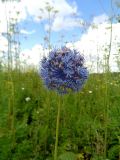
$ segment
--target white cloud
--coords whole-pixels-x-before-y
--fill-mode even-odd
[[[7,26],[8,28],[7,23],[7,21],[9,25],[10,22],[14,23],[19,22],[26,19],[27,17],[27,15],[24,6],[23,8],[23,4],[21,2],[17,2],[13,1],[12,2],[8,1],[3,3],[4,2],[0,1],[0,33],[7,32]]]
[[[83,54],[84,54],[86,61],[86,66],[88,66],[88,69],[94,71],[92,72],[96,72],[97,70],[97,62],[99,62],[99,66],[98,71],[103,71],[104,57],[104,56],[108,55],[109,51],[110,38],[110,34],[111,30],[110,25],[107,21],[107,24],[106,21],[107,15],[106,18],[101,18],[103,16],[98,16],[93,19],[94,23],[96,20],[96,23],[101,22],[95,28],[91,26],[88,28],[87,32],[82,35],[79,41],[74,42],[73,44],[69,43],[66,45],[71,48],[75,48],[81,52]],[[39,62],[43,56],[44,54],[48,55],[48,51],[46,52],[41,45],[36,45],[30,50],[25,50],[22,52],[23,54],[21,59],[24,61],[24,60],[29,64],[33,64],[38,66]],[[115,54],[117,54],[118,48],[118,44],[116,43],[120,42],[120,35],[119,33],[120,23],[113,23],[112,28],[112,44],[110,60],[110,64],[112,71],[113,71],[117,70]]]
[[[0,8],[1,12],[0,17],[0,28],[1,28],[0,32],[6,32],[7,30],[7,20],[8,22],[11,17],[12,21],[12,23],[16,23],[13,21],[17,20],[17,22],[19,22],[28,18],[31,18],[36,22],[47,20],[49,16],[46,7],[49,6],[53,8],[51,12],[51,16],[52,22],[51,21],[52,30],[57,31],[61,30],[62,29],[72,28],[73,27],[80,26],[79,21],[81,21],[81,19],[79,16],[80,13],[78,12],[77,5],[74,3],[71,4],[69,3],[65,0],[26,0],[22,0],[19,2],[14,2],[16,1],[9,2],[11,1],[3,2],[5,3],[0,2]],[[59,12],[55,14],[56,11],[58,11]],[[77,18],[74,17],[76,16]]]
[[[65,17],[59,16],[61,17],[56,17],[54,21],[53,22],[52,26],[51,27],[53,31],[68,30],[73,29],[75,27],[81,27],[83,23],[83,20],[78,19],[80,18],[76,19],[75,19],[71,17]],[[45,30],[48,31],[49,30],[49,26],[47,23],[45,26]]]
[[[40,16],[44,19],[48,18],[48,13],[46,9],[46,6],[50,5],[48,6],[53,7],[53,11],[57,10],[58,11],[58,15],[61,16],[68,16],[74,13],[77,13],[77,7],[74,3],[73,5],[68,4],[66,0],[40,0],[42,1],[36,0],[30,0],[32,1],[27,0],[23,0],[21,1],[23,5],[27,10],[28,14],[34,17],[34,20],[36,20],[35,18],[39,16]]]
[[[5,53],[7,50],[8,43],[7,39],[0,34],[0,50],[1,54],[4,50]]]
[[[2,3],[1,1],[0,3],[0,11],[1,9],[0,18],[0,33],[8,31],[7,30],[7,25],[6,21],[5,8]]]
[[[102,15],[97,16],[93,18],[93,23],[97,25],[100,24],[104,23],[108,23],[109,19],[109,18],[106,14],[102,14]]]
[[[61,29],[67,30],[71,29],[75,27],[79,27],[82,26],[83,20],[79,19],[80,18],[76,19],[75,19],[71,17],[64,17],[60,16],[62,17],[56,17],[56,18],[53,23],[52,26],[53,30],[56,31],[63,30]]]
[[[20,31],[21,34],[30,35],[35,33],[36,31],[35,30],[29,31],[22,29]]]
[[[8,19],[9,17],[17,20],[17,22],[21,22],[19,21],[24,20],[27,18],[27,14],[26,13],[25,8],[23,8],[23,4],[21,2],[17,2],[13,1],[11,2],[7,2],[6,5],[7,13]]]
[[[6,59],[7,57],[6,53],[8,49],[8,43],[7,39],[0,34],[0,63],[1,61],[3,65],[4,64],[6,63]]]
[[[42,56],[47,56],[48,54],[48,50],[45,49],[41,46],[43,45],[37,44],[31,49],[26,49],[22,51],[20,55],[20,59],[21,63],[25,63],[25,65],[30,65],[37,66],[38,68],[40,60],[44,57]]]
[[[99,63],[99,71],[102,71],[103,67],[102,65],[104,62],[104,57],[108,55],[109,54],[110,36],[111,32],[110,28],[110,24],[108,23],[102,23],[104,24],[100,24],[95,28],[89,27],[88,31],[84,34],[81,36],[80,40],[74,43],[74,44],[69,43],[66,45],[72,48],[74,47],[78,50],[83,54],[85,55],[86,60],[86,64],[89,68],[89,70],[92,66],[92,71],[97,71],[97,60]],[[110,61],[110,66],[112,71],[118,70],[117,69],[115,53],[116,55],[118,51],[118,44],[116,43],[120,42],[120,35],[119,33],[120,23],[117,23],[112,25],[112,43]],[[98,18],[97,16],[96,18]]]
[[[40,21],[48,19],[49,15],[48,16],[48,11],[46,9],[47,6],[53,7],[52,11],[51,12],[51,18],[52,22],[51,25],[52,30],[57,31],[61,30],[62,29],[66,29],[78,26],[80,26],[81,18],[79,18],[79,13],[77,9],[77,5],[75,3],[71,4],[70,4],[65,0],[40,0],[42,1],[36,0],[31,0],[29,3],[29,0],[22,0],[22,5],[23,3],[24,8],[26,8],[28,14],[33,17],[33,20],[37,22]],[[77,15],[77,18],[74,18],[76,17],[72,15]],[[47,23],[45,26],[45,30],[47,25],[48,27],[48,25]],[[55,15],[55,11],[59,11],[56,13]],[[48,4],[49,2],[49,6]]]

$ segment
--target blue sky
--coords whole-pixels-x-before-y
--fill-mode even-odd
[[[109,16],[111,13],[111,0],[73,0],[68,0],[66,1],[72,8],[73,2],[77,8],[77,13],[79,14],[79,18],[83,19],[83,20],[89,24],[90,23],[92,23],[93,18],[100,15],[105,14]],[[27,19],[22,22],[20,26],[26,30],[30,31],[35,30],[35,33],[30,35],[25,35],[22,37],[27,37],[27,40],[26,38],[22,38],[21,41],[22,47],[23,49],[27,48],[31,48],[36,44],[40,43],[44,44],[44,40],[43,40],[46,35],[46,30],[45,32],[44,25],[48,22],[45,20],[38,22],[33,21],[33,17],[32,16],[31,20],[29,16]],[[58,31],[52,31],[51,36],[51,41],[52,45],[61,45],[63,41],[65,42],[69,42],[76,41],[80,39],[81,35],[85,30],[86,32],[85,28],[79,27],[74,27],[74,26],[72,27],[67,29],[63,29]],[[64,40],[61,40],[61,36],[64,35]],[[115,5],[114,8],[115,10]],[[63,7],[64,9],[64,6]],[[64,21],[63,22],[64,24]]]
[[[49,28],[48,21],[48,13],[45,8],[46,6],[46,2],[49,2],[49,5],[53,7],[53,10],[58,10],[58,12],[53,18],[53,11],[51,18],[51,43],[53,47],[59,47],[66,44],[69,47],[74,47],[79,50],[83,55],[84,53],[87,63],[88,67],[96,70],[96,63],[98,56],[100,59],[100,63],[104,63],[104,58],[105,54],[104,49],[109,46],[110,40],[110,23],[109,18],[115,15],[120,14],[120,8],[115,7],[115,2],[120,0],[112,0],[112,9],[111,6],[111,0],[21,0],[19,3],[14,1],[12,2],[8,1],[3,4],[0,0],[0,8],[1,12],[0,16],[0,51],[7,51],[7,45],[8,41],[1,33],[6,32],[7,30],[7,25],[6,16],[9,21],[9,17],[17,19],[20,33],[20,37],[21,49],[20,56],[21,60],[29,64],[33,64],[38,66],[40,60],[44,54],[48,55],[47,44],[45,40],[44,42],[44,37],[47,36],[47,29]],[[114,18],[112,25],[112,31],[113,29],[112,37],[112,41],[111,64],[112,68],[116,68],[116,60],[113,55],[118,52],[117,42],[120,42],[120,23]],[[19,11],[19,16],[15,13]],[[2,57],[1,52],[0,53],[0,57]],[[40,19],[37,17],[43,17]]]

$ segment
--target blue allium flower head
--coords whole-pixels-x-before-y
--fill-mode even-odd
[[[57,90],[60,94],[68,93],[69,90],[74,91],[79,91],[82,87],[88,77],[88,72],[86,68],[84,66],[84,58],[80,53],[75,50],[70,50],[70,49],[66,47],[63,47],[59,49],[54,49],[54,50],[50,52],[48,57],[42,59],[40,69],[40,74],[47,88],[53,90]]]

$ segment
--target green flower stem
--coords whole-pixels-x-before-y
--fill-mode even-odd
[[[55,147],[54,156],[54,160],[57,160],[58,144],[59,128],[60,118],[61,102],[61,98],[59,95],[58,109],[57,116],[56,129],[56,134]]]

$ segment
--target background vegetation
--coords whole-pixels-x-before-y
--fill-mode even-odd
[[[112,73],[108,75],[104,74],[93,74],[89,76],[89,79],[84,87],[81,92],[77,93],[71,93],[63,97],[61,108],[60,126],[59,135],[58,156],[60,160],[80,160],[84,159],[101,160],[105,159],[116,160],[120,159],[120,97],[120,73]],[[58,97],[56,93],[46,90],[43,85],[37,72],[32,70],[25,73],[23,73],[16,71],[12,71],[9,76],[8,72],[0,72],[0,142],[0,160],[48,160],[53,158],[55,139],[56,117],[57,113]],[[109,79],[105,79],[109,77]]]

